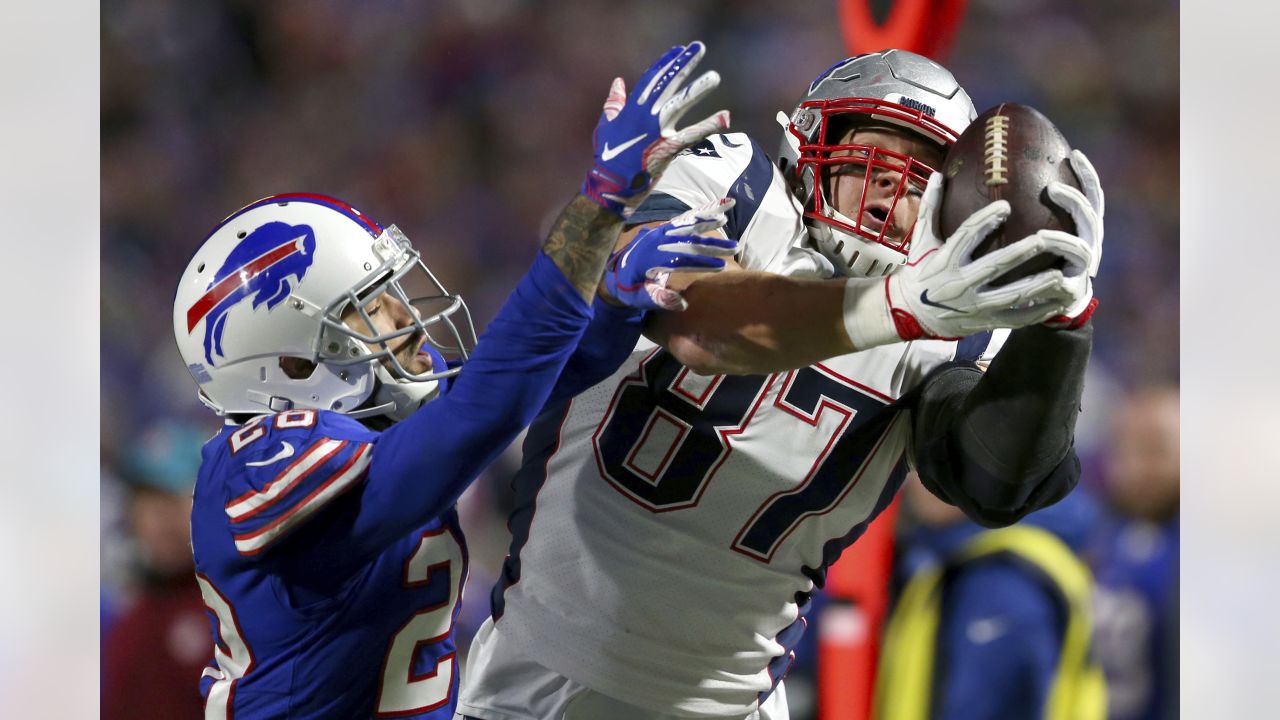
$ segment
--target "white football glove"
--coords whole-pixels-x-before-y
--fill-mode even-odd
[[[1066,233],[1043,230],[975,259],[972,252],[1007,218],[1011,210],[1008,201],[996,200],[973,214],[944,242],[936,235],[943,182],[941,174],[933,173],[922,198],[908,262],[883,281],[870,281],[883,288],[869,289],[864,279],[852,278],[846,284],[844,316],[846,329],[856,349],[924,338],[953,339],[999,328],[1017,328],[1042,322],[1063,313],[1079,299],[1079,292],[1060,270],[1046,270],[998,287],[990,283],[1034,256],[1047,252],[1064,258],[1069,267],[1088,267],[1092,261],[1092,249],[1084,240]]]
[[[1072,215],[1078,236],[1091,250],[1088,266],[1067,265],[1063,270],[1075,298],[1064,312],[1045,321],[1048,326],[1061,329],[1073,329],[1084,325],[1099,304],[1093,294],[1092,280],[1096,277],[1102,256],[1103,230],[1103,217],[1105,209],[1105,198],[1097,172],[1082,151],[1074,150],[1069,160],[1072,168],[1080,182],[1083,192],[1061,182],[1050,183],[1046,189],[1049,199]]]

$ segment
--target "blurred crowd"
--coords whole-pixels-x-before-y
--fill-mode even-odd
[[[781,134],[773,115],[790,109],[813,76],[847,54],[836,18],[836,2],[528,0],[344,1],[108,0],[102,4],[101,163],[102,273],[101,340],[104,698],[116,690],[111,659],[130,657],[126,631],[165,648],[172,662],[195,665],[186,686],[193,694],[210,636],[193,634],[189,612],[200,613],[183,533],[198,444],[218,423],[200,404],[174,345],[170,315],[177,278],[204,234],[229,212],[258,197],[289,191],[321,192],[346,199],[371,216],[403,228],[447,287],[462,292],[482,328],[537,250],[554,214],[576,191],[590,159],[590,133],[613,75],[635,76],[660,49],[698,37],[709,45],[704,67],[718,69],[723,81],[710,103],[733,111],[733,126],[772,148]],[[1168,569],[1150,570],[1151,556],[1177,567],[1178,199],[1178,5],[1170,0],[1142,0],[1121,4],[1097,0],[972,0],[949,56],[942,58],[981,110],[1005,100],[1041,108],[1095,162],[1106,188],[1108,240],[1097,292],[1096,341],[1078,445],[1085,462],[1085,485],[1105,506],[1088,541],[1145,557],[1126,566],[1111,552],[1099,553],[1099,626],[1113,635],[1133,630],[1134,605],[1164,604]],[[462,506],[474,563],[468,616],[483,618],[488,579],[505,551],[506,460],[492,467]],[[1133,406],[1167,407],[1173,397],[1173,454],[1157,440],[1128,437],[1149,424]],[[1137,656],[1127,666],[1131,686],[1153,688],[1162,670]],[[130,625],[135,616],[167,619]]]

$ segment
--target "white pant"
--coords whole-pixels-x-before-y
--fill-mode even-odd
[[[512,651],[511,643],[500,642],[500,634],[490,617],[483,625],[473,641],[461,681],[461,694],[455,719],[472,718],[479,720],[687,720],[690,716],[665,714],[622,702],[587,688],[538,664],[526,656]],[[714,718],[695,716],[707,720],[789,720],[783,683],[779,683],[764,705],[745,718]]]

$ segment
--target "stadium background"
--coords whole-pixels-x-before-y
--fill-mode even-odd
[[[345,198],[373,217],[404,228],[447,287],[463,294],[482,328],[526,267],[555,213],[576,190],[590,155],[589,136],[611,77],[632,79],[665,47],[699,37],[710,47],[703,67],[719,70],[723,84],[701,109],[730,108],[734,130],[746,131],[771,150],[780,136],[774,113],[790,109],[813,76],[847,53],[833,2],[647,2],[473,0],[448,2],[163,2],[120,0],[103,4],[101,31],[101,356],[102,582],[105,594],[126,605],[132,590],[135,549],[125,533],[120,462],[150,426],[184,423],[211,435],[218,423],[199,403],[173,343],[170,318],[174,282],[201,238],[223,215],[257,197],[284,191],[322,192]],[[1105,450],[1102,420],[1113,400],[1134,387],[1179,381],[1178,210],[1179,187],[1178,4],[1165,1],[972,0],[946,61],[981,110],[1003,100],[1041,108],[1096,163],[1108,193],[1106,260],[1098,285],[1097,341],[1078,442],[1089,468]],[[490,471],[470,496],[464,522],[475,554],[468,614],[483,614],[489,574],[506,544],[502,505],[511,456]]]

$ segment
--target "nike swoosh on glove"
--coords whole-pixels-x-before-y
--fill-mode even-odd
[[[952,339],[999,328],[1016,328],[1039,323],[1063,312],[1076,298],[1073,280],[1054,268],[1000,286],[990,283],[1035,255],[1050,253],[1064,258],[1068,266],[1088,267],[1091,250],[1083,240],[1067,234],[1043,230],[975,259],[973,253],[986,237],[1003,223],[1011,211],[1008,201],[996,200],[968,217],[945,242],[937,236],[938,209],[942,198],[943,178],[934,172],[922,197],[909,261],[884,280],[852,278],[846,282],[844,317],[846,330],[856,349],[924,338]]]
[[[709,135],[726,130],[729,125],[729,112],[724,109],[678,131],[674,125],[693,105],[718,86],[720,79],[716,71],[708,71],[685,86],[686,80],[705,53],[705,44],[695,41],[687,46],[674,46],[642,75],[635,90],[628,96],[623,78],[614,79],[593,136],[595,161],[582,186],[582,194],[625,219],[630,216],[648,194],[673,157],[681,151],[699,143]]]

